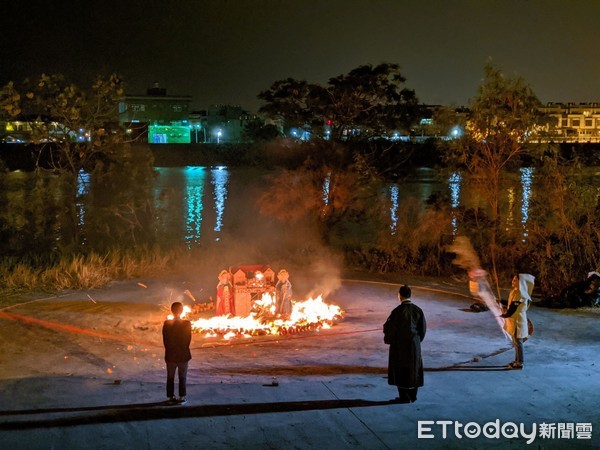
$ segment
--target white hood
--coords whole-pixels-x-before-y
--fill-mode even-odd
[[[519,281],[519,288],[520,294],[522,299],[526,299],[531,301],[531,296],[533,291],[535,279],[534,275],[521,273],[518,275]]]

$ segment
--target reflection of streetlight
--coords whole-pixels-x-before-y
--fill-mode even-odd
[[[220,128],[217,133],[217,144],[221,143],[220,142],[220,139],[222,135],[222,131]]]

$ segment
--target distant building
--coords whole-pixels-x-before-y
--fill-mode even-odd
[[[83,129],[75,130],[68,129],[57,119],[46,116],[37,115],[27,116],[21,115],[10,120],[4,121],[0,121],[0,142],[5,143],[33,143],[62,142],[66,141],[75,142],[88,141],[90,138],[88,131]]]
[[[186,124],[189,130],[190,138],[190,142],[194,144],[205,143],[213,143],[217,144],[232,143],[239,143],[244,141],[244,130],[247,122],[257,117],[242,109],[240,106],[224,105],[211,105],[208,109],[191,111],[187,118]]]
[[[547,142],[596,143],[600,142],[600,103],[548,103],[539,109],[541,113],[546,114],[550,119],[547,124],[539,127],[529,140],[533,142]],[[464,108],[459,108],[452,111],[453,117],[446,117],[447,124],[456,123],[448,132],[441,132],[436,127],[435,119],[436,113],[443,110],[443,106],[425,106],[425,114],[419,125],[415,128],[417,139],[427,138],[450,139],[460,137],[462,133],[462,123],[468,122],[469,110]]]
[[[243,142],[244,138],[243,134],[245,126],[247,122],[256,118],[256,116],[251,114],[244,110],[240,106],[226,105],[211,105],[208,110],[206,115],[203,119],[206,126],[206,131],[205,142],[212,143],[238,143]]]
[[[541,111],[554,119],[550,125],[546,127],[547,136],[544,140],[559,142],[588,143],[596,143],[600,142],[600,103],[548,103],[541,108]]]
[[[462,107],[447,107],[443,105],[427,105],[423,104],[420,108],[421,115],[419,121],[411,130],[411,136],[398,136],[398,132],[392,133],[392,139],[409,140],[415,142],[423,142],[432,139],[447,140],[458,139],[463,135],[465,126],[470,112],[468,108]]]
[[[208,128],[208,110],[197,110],[191,112],[189,116],[189,120],[190,134],[191,143],[195,144],[202,143],[207,143],[210,135]]]
[[[146,95],[139,95],[125,94],[123,101],[119,103],[119,120],[127,127],[129,131],[141,140],[151,143],[190,143],[190,129],[189,125],[190,105],[192,100],[192,96],[179,96],[167,95],[167,90],[155,83],[153,88],[148,89]]]

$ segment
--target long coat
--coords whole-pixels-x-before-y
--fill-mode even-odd
[[[512,290],[509,296],[507,307],[510,311],[512,305],[518,305],[515,311],[510,317],[505,320],[505,329],[508,334],[514,338],[523,339],[529,337],[527,317],[527,311],[531,302],[531,296],[534,285],[535,277],[529,274],[522,274],[518,274],[519,284],[518,288]]]
[[[176,319],[164,321],[162,330],[164,347],[165,347],[165,362],[170,363],[180,363],[188,361],[191,359],[191,353],[189,348],[191,341],[191,324],[190,320]]]
[[[426,328],[426,321],[422,310],[409,300],[405,300],[393,310],[384,325],[384,342],[390,345],[389,349],[388,372],[388,384],[404,388],[413,388],[423,386],[423,366],[421,350],[421,341],[425,338]]]

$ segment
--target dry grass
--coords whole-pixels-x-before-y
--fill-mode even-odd
[[[166,251],[158,249],[141,248],[135,251],[124,253],[113,251],[103,255],[92,253],[88,255],[79,255],[63,258],[57,263],[49,267],[37,268],[21,263],[14,265],[6,263],[0,264],[0,289],[6,292],[60,291],[70,289],[89,289],[101,287],[113,280],[128,279],[168,272],[176,260],[184,256],[184,250],[174,250]]]

